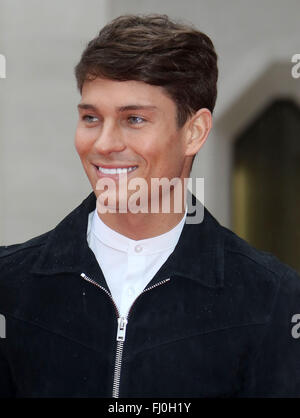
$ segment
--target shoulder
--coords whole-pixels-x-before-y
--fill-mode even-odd
[[[277,299],[284,298],[291,303],[294,301],[300,305],[300,277],[297,271],[277,258],[276,256],[268,252],[257,249],[228,229],[221,226],[224,242],[224,272],[229,282],[234,281],[237,283],[243,283],[247,289],[251,288],[255,295],[256,293],[259,300],[261,296],[267,302],[272,300],[272,305]]]
[[[258,250],[243,239],[230,230],[222,226],[221,225],[221,229],[224,237],[224,247],[225,257],[231,258],[235,258],[249,266],[250,265],[277,275],[280,275],[291,268],[282,262],[275,256],[271,253],[266,251]]]
[[[20,252],[24,253],[45,245],[48,236],[51,231],[48,231],[38,236],[32,238],[24,242],[16,244],[0,246],[0,262],[8,257],[12,257],[16,255]]]
[[[26,241],[21,243],[4,246],[0,246],[0,283],[2,278],[6,276],[6,271],[10,271],[10,272],[22,267],[25,268],[29,266],[38,255],[40,251],[44,246],[51,231],[49,231],[37,236],[32,238]]]
[[[243,239],[230,230],[222,226],[221,225],[221,229],[224,237],[224,248],[225,256],[238,259],[248,265],[256,266],[260,270],[268,272],[277,276],[283,276],[281,275],[292,273],[290,274],[296,273],[292,268],[283,262],[279,260],[276,256],[269,252],[265,251],[259,250],[251,245]]]

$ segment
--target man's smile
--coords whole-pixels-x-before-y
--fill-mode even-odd
[[[116,174],[127,173],[132,171],[136,169],[139,166],[121,167],[111,167],[97,166],[98,170],[102,173],[107,174]]]
[[[132,166],[125,166],[117,165],[119,166],[111,165],[94,165],[94,168],[95,166],[97,172],[97,176],[100,178],[106,177],[110,177],[114,179],[118,179],[119,175],[122,174],[128,174],[134,171],[138,168],[138,165]]]

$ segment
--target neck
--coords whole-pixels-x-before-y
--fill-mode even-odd
[[[170,212],[165,214],[162,210],[162,205],[160,205],[159,213],[133,213],[129,212],[123,213],[100,213],[98,210],[98,215],[103,222],[109,227],[119,233],[133,240],[140,240],[154,237],[166,233],[175,227],[182,219],[185,213],[186,207],[186,198],[185,193],[182,193],[181,210],[180,212],[174,211],[174,201],[173,196],[171,199]]]

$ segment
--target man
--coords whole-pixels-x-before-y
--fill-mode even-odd
[[[296,328],[300,302],[300,282],[297,273],[269,254],[256,250],[218,223],[205,208],[202,222],[191,223],[189,211],[191,202],[199,212],[203,206],[194,197],[187,205],[185,181],[189,176],[193,160],[209,135],[216,96],[217,57],[210,39],[194,28],[173,22],[166,15],[133,16],[118,17],[101,30],[98,36],[89,43],[76,67],[76,78],[81,95],[75,145],[93,190],[91,194],[53,230],[24,243],[0,248],[0,311],[6,321],[6,338],[0,339],[0,392],[2,396],[38,397],[291,397],[300,395],[300,342]],[[154,181],[166,178],[172,186],[153,195]],[[163,205],[169,202],[169,211],[163,210]]]

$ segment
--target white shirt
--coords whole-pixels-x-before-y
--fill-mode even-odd
[[[187,211],[187,206],[185,214],[179,223],[169,231],[165,233],[151,238],[140,240],[133,240],[117,232],[106,225],[100,218],[96,210],[89,214],[87,237],[88,244],[95,256],[103,273],[112,296],[118,308],[120,316],[126,316],[133,302],[144,289],[173,251],[179,239],[185,222]]]

